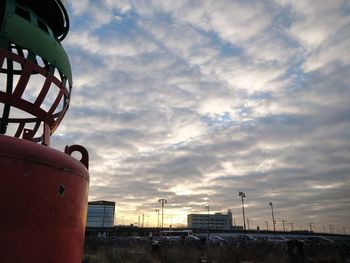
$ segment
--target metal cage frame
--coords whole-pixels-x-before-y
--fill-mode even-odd
[[[6,126],[9,124],[19,124],[14,137],[19,137],[36,142],[42,142],[46,145],[49,145],[49,136],[55,131],[68,109],[70,100],[71,86],[65,77],[62,81],[54,75],[55,68],[51,66],[43,67],[32,61],[25,58],[22,49],[22,56],[4,49],[0,49],[0,57],[1,73],[6,73],[7,79],[6,92],[0,90],[0,102],[4,104],[4,110],[0,120],[0,133],[6,133]],[[39,74],[43,76],[45,80],[41,87],[36,87],[40,92],[34,103],[31,102],[22,97],[30,78],[33,74]],[[48,111],[44,110],[41,106],[50,88],[57,88],[58,92],[54,102]],[[11,106],[33,115],[33,118],[9,118],[9,113]],[[15,61],[21,65],[22,71],[14,70],[11,66]],[[16,74],[20,76],[17,84],[13,83],[13,76]],[[35,137],[42,123],[44,127],[41,135]],[[25,128],[28,123],[35,123],[34,129]],[[63,105],[62,109],[56,109],[61,104]],[[4,67],[5,62],[7,64],[5,69]]]
[[[37,2],[32,2],[28,0],[6,0],[1,3],[2,17],[0,24],[0,78],[4,79],[5,87],[0,87],[0,101],[3,105],[3,110],[0,114],[0,134],[8,135],[29,140],[46,145],[50,145],[50,136],[57,128],[69,107],[72,85],[72,73],[68,57],[60,42],[65,36],[69,28],[69,20],[65,9],[60,0],[41,0]],[[41,83],[36,83],[35,92],[38,96],[31,101],[23,95],[34,87],[28,86],[31,77],[39,74],[45,80]],[[46,24],[46,19],[50,14],[43,14],[43,8],[48,4],[54,7],[54,14],[62,17],[58,26],[51,21]],[[23,117],[11,116],[10,111],[15,108],[26,113]],[[56,97],[52,98],[46,98],[52,89]],[[15,134],[10,134],[8,127],[10,125]],[[48,99],[52,104],[47,106]],[[19,78],[17,84],[14,80]]]

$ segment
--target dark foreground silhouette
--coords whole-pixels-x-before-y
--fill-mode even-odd
[[[267,263],[302,262],[308,263],[315,262],[324,263],[328,262],[337,263],[350,262],[350,241],[338,241],[330,243],[310,242],[300,241],[294,240],[286,242],[269,242],[265,240],[252,241],[243,241],[231,239],[213,239],[208,242],[204,239],[183,239],[154,238],[130,237],[110,237],[106,239],[101,239],[87,240],[85,244],[85,250],[83,263],[97,263],[122,262],[151,263],[200,262],[224,263],[247,262],[263,262]]]

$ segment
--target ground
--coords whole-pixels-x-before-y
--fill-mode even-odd
[[[301,244],[301,247],[288,248],[287,244],[271,244],[264,242],[244,242],[226,241],[221,243],[187,242],[184,240],[173,241],[165,240],[152,240],[145,238],[113,238],[115,239],[95,240],[90,240],[86,241],[83,263],[107,263],[111,262],[136,263],[184,263],[199,262],[224,263],[247,262],[281,263],[288,262],[327,263],[337,263],[350,262],[350,248],[349,243],[341,243],[329,245]]]

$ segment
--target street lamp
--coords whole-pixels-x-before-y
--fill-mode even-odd
[[[285,222],[287,222],[287,220],[282,220],[283,228],[284,233],[285,231]]]
[[[330,223],[329,225],[329,229],[331,234],[333,234],[334,233],[333,228],[333,227]]]
[[[275,223],[274,214],[273,206],[272,202],[269,202],[270,207],[271,205],[272,216],[272,220],[273,224],[274,234],[276,232],[275,225],[276,221]]]
[[[294,230],[294,226],[292,221],[291,223],[289,223],[291,226],[292,232]]]
[[[247,197],[246,196],[244,192],[239,192],[239,196],[241,196],[242,204],[243,218],[244,226],[244,230],[246,230],[245,214],[244,209],[244,202],[243,198]]]
[[[313,222],[309,222],[310,230],[310,232],[313,232],[312,226],[314,223]]]
[[[209,243],[210,235],[210,219],[209,210],[210,212],[209,208],[210,209],[209,205],[204,207],[207,209],[207,214],[208,212],[207,217],[207,232],[208,236],[207,239],[208,237],[208,241]]]
[[[158,221],[157,227],[159,227],[159,214],[160,210],[158,209],[156,209],[156,211],[158,215],[158,220],[157,223]]]
[[[167,200],[163,198],[161,198],[160,200],[159,198],[159,203],[161,203],[162,211],[162,222],[161,227],[163,231],[163,224],[164,220],[163,222],[164,216],[164,204],[167,203]]]
[[[266,228],[268,232],[268,221],[265,221],[266,225]]]

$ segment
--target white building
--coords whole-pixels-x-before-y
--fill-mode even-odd
[[[89,202],[88,205],[87,218],[87,222],[86,226],[89,227],[112,227],[114,226],[115,206],[115,202],[105,201],[96,201],[92,202]]]
[[[227,230],[232,228],[232,214],[231,210],[227,210],[227,214],[218,213],[212,214],[189,214],[188,217],[187,221],[188,225],[188,228],[195,229],[208,229],[208,225],[210,229],[223,229]]]

